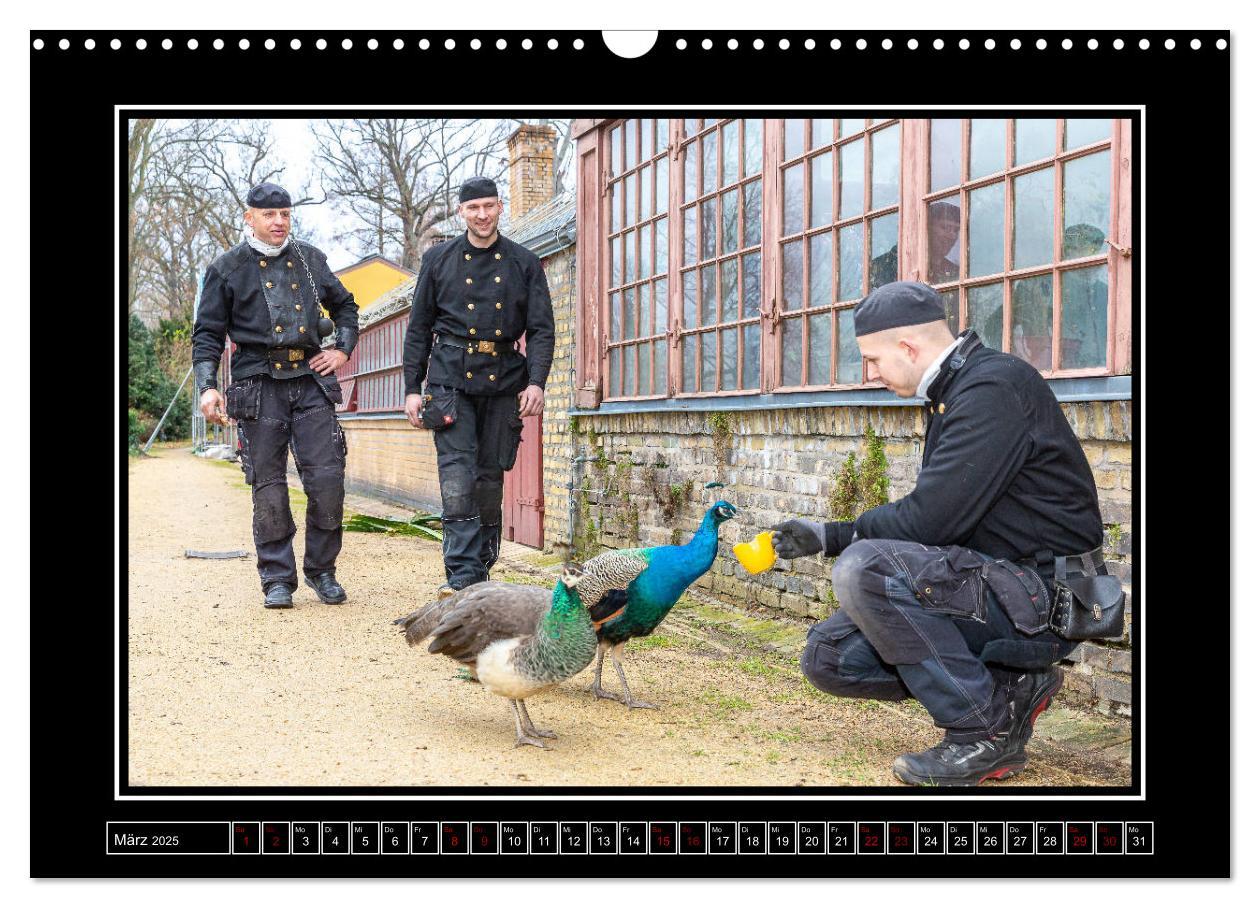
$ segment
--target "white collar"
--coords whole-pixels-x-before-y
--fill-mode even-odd
[[[256,237],[250,229],[246,227],[243,232],[243,236],[246,242],[256,251],[267,256],[276,256],[282,253],[287,247],[292,238],[292,234],[288,235],[283,243],[277,246],[266,243]]]
[[[945,361],[961,342],[963,338],[959,337],[942,351],[929,366],[925,372],[916,390],[917,397],[926,399],[928,389],[939,374],[941,367]]]

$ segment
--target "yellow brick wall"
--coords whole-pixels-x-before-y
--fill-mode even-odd
[[[348,448],[346,482],[348,491],[372,496],[435,512],[442,508],[437,475],[436,454],[431,431],[412,428],[405,417],[373,418],[347,418],[342,416],[341,423],[346,435]]]

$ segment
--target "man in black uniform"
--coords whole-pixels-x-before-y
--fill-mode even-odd
[[[1034,720],[1062,685],[1062,671],[1053,665],[1077,646],[1047,628],[1058,555],[1069,577],[1106,574],[1100,548],[1103,534],[1095,484],[1087,461],[1050,388],[1037,370],[1019,358],[984,347],[970,329],[956,339],[948,329],[940,296],[923,283],[893,282],[874,291],[856,308],[854,323],[860,349],[872,375],[900,396],[927,399],[927,423],[922,465],[914,490],[904,498],[866,511],[853,522],[818,523],[798,518],[775,526],[773,539],[780,557],[839,556],[832,573],[839,610],[812,628],[801,661],[803,673],[819,689],[838,696],[893,700],[918,698],[946,734],[942,743],[923,752],[902,755],[892,764],[895,776],[908,784],[970,785],[1023,770]]]
[[[447,581],[439,595],[485,580],[498,556],[502,518],[503,473],[514,465],[525,417],[543,412],[543,390],[551,367],[554,343],[554,321],[548,285],[539,258],[523,247],[499,235],[498,223],[503,207],[494,181],[480,177],[468,180],[459,188],[459,210],[467,225],[466,235],[431,248],[422,258],[403,354],[407,414],[412,426],[434,428],[443,511],[443,554]],[[524,356],[515,347],[523,334],[527,342]]]
[[[335,578],[335,562],[341,547],[346,445],[333,408],[342,398],[334,371],[347,361],[358,337],[357,304],[328,266],[323,252],[291,237],[291,200],[285,189],[266,182],[248,192],[244,241],[216,259],[207,270],[193,335],[193,362],[202,413],[214,423],[237,422],[241,440],[241,462],[247,483],[253,487],[253,534],[266,608],[289,608],[298,582],[292,542],[296,528],[291,516],[286,475],[290,444],[308,500],[303,574],[323,603],[346,602],[346,594]],[[226,403],[217,388],[217,370],[226,334],[237,346],[231,361],[233,384],[226,389]],[[336,332],[335,348],[321,350],[319,337]],[[321,305],[333,320],[320,317]]]

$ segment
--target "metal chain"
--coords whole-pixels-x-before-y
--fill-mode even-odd
[[[300,244],[295,238],[291,238],[291,245],[297,253],[305,271],[312,290],[313,297],[317,307],[327,316],[327,313],[320,301],[317,287],[310,268],[300,248]]]

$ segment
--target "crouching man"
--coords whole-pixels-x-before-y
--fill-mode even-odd
[[[1034,367],[1014,356],[985,347],[970,329],[956,339],[948,328],[941,298],[929,286],[899,281],[879,287],[860,303],[853,318],[859,346],[871,374],[900,396],[926,399],[926,431],[921,470],[914,490],[904,498],[863,512],[854,522],[817,523],[795,518],[773,528],[779,557],[792,558],[820,553],[837,558],[832,577],[839,610],[811,629],[800,665],[814,687],[837,696],[887,700],[918,699],[945,732],[943,742],[923,752],[902,754],[893,763],[895,777],[910,784],[973,785],[1023,770],[1034,721],[1062,685],[1062,671],[1054,665],[1077,646],[1050,628],[1054,580],[1106,575],[1101,550],[1103,531],[1095,484],[1086,458],[1046,381]]]

